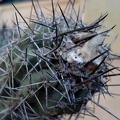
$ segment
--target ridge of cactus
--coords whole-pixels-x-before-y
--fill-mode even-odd
[[[93,96],[97,93],[99,93],[98,98],[99,100],[100,94],[105,95],[105,94],[110,95],[108,88],[109,86],[108,84],[112,76],[116,76],[120,75],[120,73],[114,75],[113,71],[116,70],[119,72],[119,67],[111,66],[111,61],[119,60],[120,56],[112,54],[110,50],[110,46],[105,44],[105,40],[108,34],[115,26],[111,27],[110,29],[102,30],[102,21],[107,17],[107,13],[103,14],[96,20],[93,23],[89,24],[84,23],[80,18],[80,9],[76,10],[75,7],[75,0],[69,0],[64,11],[61,7],[58,0],[57,5],[51,0],[51,6],[52,8],[51,17],[47,18],[44,14],[38,0],[35,1],[31,0],[32,6],[36,14],[36,18],[30,18],[31,25],[28,23],[14,4],[12,4],[16,11],[15,15],[16,19],[14,23],[17,28],[18,32],[18,36],[13,39],[7,47],[3,54],[1,54],[0,59],[0,116],[1,120],[56,120],[60,120],[63,116],[67,114],[71,116],[75,114],[75,120],[79,119],[82,114],[86,115],[87,114],[99,120],[99,118],[87,108],[87,103],[90,101],[104,110],[118,120],[120,119],[98,103],[93,100]],[[18,15],[22,18],[28,28],[26,30],[19,26]],[[37,12],[38,8],[40,12]],[[37,9],[36,4],[38,7]]]

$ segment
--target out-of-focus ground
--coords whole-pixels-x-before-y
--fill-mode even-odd
[[[112,41],[115,37],[120,31],[120,9],[119,4],[120,6],[120,0],[87,0],[86,7],[85,5],[85,10],[84,19],[86,23],[90,23],[94,21],[96,19],[102,14],[106,12],[109,14],[107,18],[105,19],[104,24],[107,28],[109,28],[116,24],[117,25],[111,33],[111,37],[108,38],[109,41]],[[120,96],[116,96],[112,97],[107,95],[105,98],[101,96],[100,100],[100,104],[104,106],[108,110],[115,115],[120,119]],[[10,26],[12,26],[12,19],[14,22],[15,18],[14,16],[15,10],[12,5],[5,5],[1,6],[0,4],[0,28],[3,22],[5,22]],[[19,3],[15,4],[15,5],[24,17],[29,17],[30,10],[31,4],[30,2],[25,2],[23,3]],[[99,120],[116,120],[115,118],[110,115],[100,108],[99,107],[95,107],[95,113],[93,113],[101,119]],[[44,13],[48,15],[49,15],[49,13],[47,9],[51,9],[51,5],[50,0],[43,0],[39,2],[42,8],[43,6]],[[112,51],[120,55],[120,35],[119,35],[116,40],[113,44],[112,47]],[[120,94],[120,87],[109,87],[109,91],[112,93],[115,93]],[[110,83],[108,84],[120,84],[120,77],[113,77]],[[68,0],[60,0],[60,4],[62,8],[64,8]],[[96,118],[88,117],[87,116],[83,119],[86,120],[96,120]],[[82,13],[83,0],[75,0],[79,3],[80,2],[81,7],[81,11]],[[119,63],[118,61],[114,63],[116,66],[120,66],[120,61]],[[76,8],[78,8],[79,4],[76,4]],[[88,106],[91,106],[91,103],[88,103]],[[20,17],[19,20],[20,21],[21,21]],[[82,118],[79,119],[82,120]]]

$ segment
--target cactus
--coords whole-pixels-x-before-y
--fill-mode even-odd
[[[63,115],[68,114],[70,115],[77,114],[75,120],[82,114],[82,111],[87,111],[90,115],[100,119],[88,110],[87,110],[86,106],[89,101],[97,105],[109,113],[117,119],[120,119],[101,106],[92,99],[96,93],[109,94],[108,88],[107,84],[110,76],[120,75],[118,74],[112,74],[113,69],[119,70],[118,68],[113,66],[109,64],[111,60],[119,59],[119,56],[116,56],[110,53],[110,46],[104,44],[107,35],[115,26],[105,31],[101,31],[102,21],[107,17],[107,13],[102,15],[94,22],[90,24],[86,24],[79,19],[79,10],[77,14],[74,5],[74,1],[69,1],[66,8],[64,12],[63,11],[58,3],[56,7],[60,9],[61,15],[57,13],[53,1],[51,2],[52,10],[52,18],[46,18],[40,7],[40,15],[38,14],[33,1],[32,2],[33,7],[36,12],[37,19],[30,19],[32,23],[29,26],[14,4],[13,5],[16,10],[25,22],[29,29],[24,29],[20,27],[16,14],[16,23],[14,23],[18,29],[20,37],[17,38],[8,45],[8,49],[1,55],[0,60],[0,102],[0,116],[2,120],[9,120],[7,119],[16,120],[44,120],[61,119]],[[72,15],[73,13],[77,19],[73,18]],[[38,6],[40,6],[38,0],[37,2]]]
[[[4,47],[9,44],[9,42],[13,39],[13,35],[15,39],[16,38],[18,37],[18,34],[15,28],[14,29],[14,25],[12,28],[8,27],[7,27],[6,23],[2,23],[2,25],[0,29],[0,50],[4,50],[3,51],[5,50],[1,48]]]

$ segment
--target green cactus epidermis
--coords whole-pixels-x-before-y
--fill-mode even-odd
[[[7,96],[10,98],[6,99],[6,105],[4,105],[1,101],[0,106],[1,111],[5,109],[6,108],[10,108],[10,110],[18,105],[21,101],[21,99],[23,99],[27,96],[29,96],[26,100],[29,104],[34,110],[35,111],[40,114],[46,114],[47,110],[47,114],[51,115],[67,113],[71,113],[71,110],[74,110],[79,111],[81,105],[82,105],[83,101],[82,99],[78,102],[69,105],[68,98],[67,100],[66,95],[64,87],[59,84],[54,75],[50,70],[47,65],[45,61],[38,57],[35,53],[39,54],[43,54],[46,53],[54,46],[51,40],[44,40],[43,37],[43,33],[38,31],[35,35],[33,35],[29,36],[30,32],[30,30],[26,30],[27,34],[23,36],[17,41],[9,46],[11,47],[7,52],[3,60],[2,58],[0,66],[2,70],[0,70],[1,80],[1,87],[3,83],[3,81],[7,81],[6,83],[8,87],[15,88],[19,88],[17,89],[13,89],[13,92],[12,90],[8,88],[4,88],[1,92],[2,96]],[[83,97],[86,95],[87,91],[79,90],[77,91],[75,97]],[[45,36],[49,36],[50,32],[54,31],[47,28],[44,28],[44,30]],[[60,108],[59,104],[59,100],[61,99],[61,97],[63,102],[67,104],[67,105]],[[49,65],[54,72],[56,71],[55,70],[53,66]],[[39,84],[32,85],[32,84],[40,82],[39,83]],[[49,80],[54,82],[50,83],[49,84]],[[40,103],[38,101],[35,96],[39,99]],[[17,99],[9,99],[13,97]],[[39,104],[43,105],[42,106],[41,108]],[[49,48],[47,48],[43,46],[47,46]],[[48,81],[47,85],[45,81]],[[42,52],[40,53],[39,48]],[[61,93],[57,92],[60,91]],[[42,27],[41,30],[42,32]],[[68,107],[65,106],[70,106]]]

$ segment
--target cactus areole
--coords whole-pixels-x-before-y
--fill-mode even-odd
[[[71,115],[76,114],[76,120],[83,112],[83,111],[94,117],[98,118],[90,112],[86,105],[90,101],[103,109],[105,109],[96,102],[93,99],[94,94],[98,93],[103,94],[109,94],[107,84],[111,75],[116,75],[111,72],[117,68],[109,64],[111,60],[119,59],[119,56],[116,56],[110,53],[109,45],[104,44],[108,32],[114,28],[114,25],[112,28],[105,30],[101,30],[102,26],[102,20],[104,20],[108,14],[104,14],[100,16],[97,20],[90,24],[85,24],[84,21],[80,20],[79,14],[79,10],[75,10],[75,3],[70,0],[63,11],[58,2],[55,6],[53,2],[51,2],[52,10],[51,14],[52,18],[46,18],[42,10],[38,1],[36,0],[35,4],[32,0],[32,6],[34,10],[37,17],[34,19],[30,18],[31,24],[28,24],[25,19],[18,10],[14,4],[13,5],[17,12],[16,16],[16,20],[15,24],[19,33],[19,37],[15,39],[7,46],[7,50],[1,55],[0,60],[0,115],[1,119],[6,120],[10,119],[13,120],[34,120],[45,120],[60,119],[63,115],[67,114]],[[28,27],[28,29],[23,29],[19,24],[17,17],[18,14],[24,21]],[[117,119],[119,119],[109,111],[105,110]],[[38,8],[41,13],[36,13]],[[36,9],[36,5],[38,6]]]

